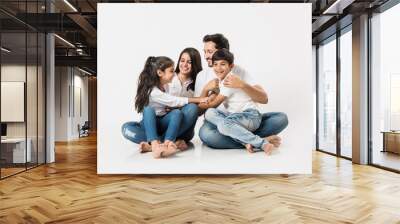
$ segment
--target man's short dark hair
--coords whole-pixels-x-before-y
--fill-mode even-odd
[[[216,44],[216,49],[222,49],[224,48],[229,50],[229,43],[228,39],[221,34],[217,33],[218,34],[212,34],[204,36],[203,40],[204,44],[206,42],[210,42],[210,41]]]
[[[216,61],[220,60],[224,60],[228,62],[229,64],[233,64],[234,60],[234,55],[226,49],[219,49],[213,54],[212,59],[213,64]]]

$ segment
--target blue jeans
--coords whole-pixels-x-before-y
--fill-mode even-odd
[[[212,148],[219,149],[230,149],[243,148],[242,144],[241,144],[230,137],[224,135],[219,132],[216,126],[209,122],[205,120],[202,126],[199,131],[199,136],[203,143],[208,146]],[[286,114],[281,112],[271,112],[262,114],[262,121],[260,127],[253,133],[263,138],[268,136],[275,135],[279,133],[287,127],[288,123],[288,119]]]
[[[189,142],[194,136],[194,130],[195,126],[198,116],[198,106],[195,104],[188,104],[183,107],[179,109],[182,114],[182,118],[177,137],[177,139],[181,139]],[[127,122],[122,125],[122,133],[125,138],[133,142],[138,144],[141,142],[147,141],[147,136],[143,124],[143,120],[140,122]],[[162,136],[161,130],[157,133]],[[155,111],[154,114],[155,116]]]
[[[156,116],[155,110],[150,107],[145,107],[143,111],[143,118],[141,122],[145,130],[146,135],[147,139],[147,142],[151,142],[155,140],[167,140],[175,142],[181,124],[182,118],[182,114],[179,109],[175,109],[162,116]],[[159,136],[159,133],[162,134],[163,138]]]
[[[230,137],[238,142],[244,146],[247,144],[250,144],[254,147],[255,151],[259,151],[268,141],[254,134],[253,131],[257,130],[260,125],[262,120],[262,116],[258,110],[254,109],[247,109],[242,112],[227,114],[218,109],[214,108],[209,108],[205,114],[205,120],[216,126],[218,131],[222,134]]]

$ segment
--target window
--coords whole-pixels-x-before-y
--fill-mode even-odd
[[[340,37],[340,123],[341,121],[340,128],[341,141],[340,151],[342,156],[350,158],[352,157],[352,38],[351,25],[343,33]]]
[[[397,5],[379,14],[374,14],[371,20],[371,48],[371,57],[372,61],[371,66],[371,109],[370,113],[372,125],[371,126],[372,150],[370,157],[372,164],[396,170],[400,170],[400,133],[395,131],[400,131],[400,65],[399,61],[400,55],[400,34],[398,31],[398,26],[400,19],[400,5]]]
[[[336,41],[334,37],[333,40],[329,41],[323,45],[319,45],[318,52],[318,122],[318,149],[325,151],[332,153],[336,153]]]

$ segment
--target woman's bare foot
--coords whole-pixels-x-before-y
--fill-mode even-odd
[[[164,144],[161,144],[157,142],[155,143],[152,142],[151,147],[151,148],[153,155],[154,158],[159,158],[163,157],[163,153],[166,149],[168,147]]]
[[[247,151],[247,152],[252,153],[254,153],[253,146],[250,144],[246,144],[245,147]]]
[[[275,147],[279,147],[281,143],[281,138],[278,136],[276,135],[272,135],[265,138],[265,139]]]
[[[175,144],[180,151],[184,151],[188,149],[189,146],[188,146],[184,140],[177,140],[175,143]]]
[[[139,149],[141,153],[151,152],[152,150],[150,144],[147,143],[149,142],[141,142],[139,145]]]
[[[164,157],[168,157],[174,154],[178,151],[177,147],[174,142],[170,141],[165,141],[164,144],[167,147],[163,149],[162,155]]]
[[[268,155],[272,152],[274,145],[270,143],[268,143],[262,146],[264,147],[262,148],[266,154],[267,155]]]

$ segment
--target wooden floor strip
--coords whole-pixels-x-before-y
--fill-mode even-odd
[[[80,139],[80,141],[56,144],[56,163],[42,166],[0,181],[0,223],[375,223],[400,223],[400,175],[369,166],[356,165],[347,160],[341,159],[319,152],[313,152],[313,175],[179,175],[96,175],[96,136]]]

